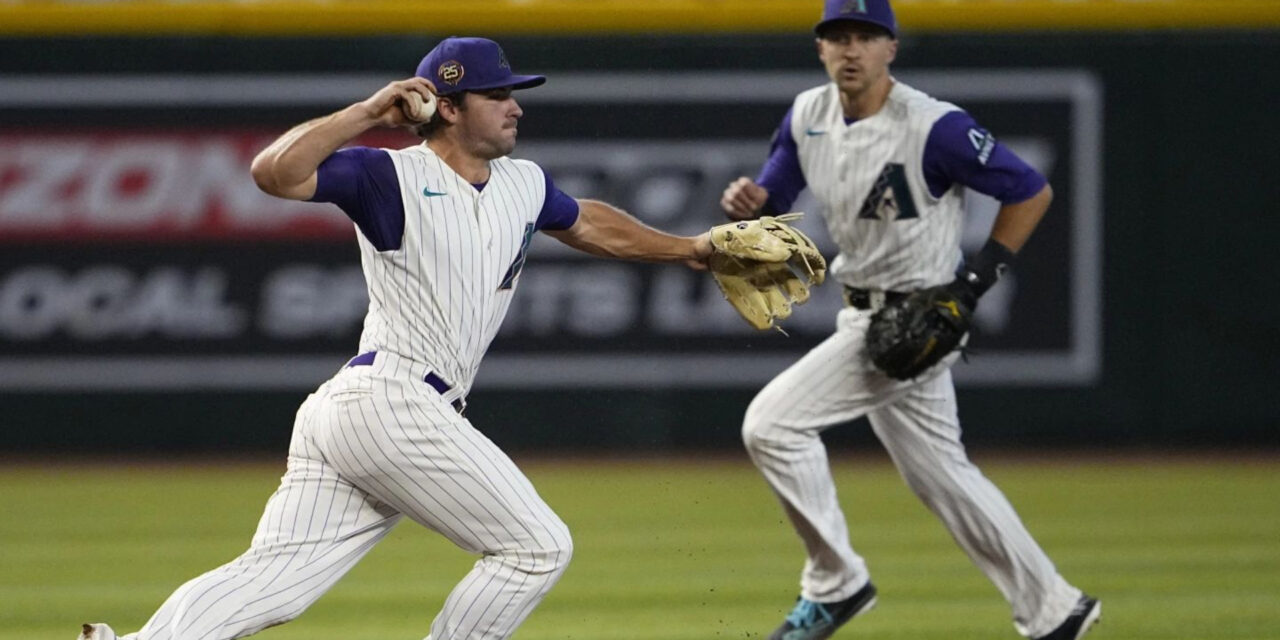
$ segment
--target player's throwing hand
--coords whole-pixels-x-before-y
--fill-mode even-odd
[[[765,205],[769,195],[767,190],[746,177],[740,177],[728,185],[722,196],[721,205],[729,218],[735,220],[751,219],[757,217]]]
[[[391,128],[407,127],[412,128],[430,119],[430,115],[413,117],[420,104],[434,104],[437,87],[430,81],[419,76],[392,82],[359,104],[369,119],[376,121],[376,125]]]

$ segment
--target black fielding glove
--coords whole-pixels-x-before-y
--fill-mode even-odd
[[[978,298],[994,284],[1012,261],[1014,253],[994,240],[989,240],[980,252],[958,270],[956,279],[950,283],[920,290],[882,308],[872,318],[866,336],[867,355],[876,367],[891,377],[900,380],[911,380],[928,370],[960,346],[971,325]]]

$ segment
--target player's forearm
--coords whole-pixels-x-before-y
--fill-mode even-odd
[[[301,199],[311,196],[314,191],[313,181],[316,170],[325,159],[343,145],[376,125],[378,121],[371,117],[361,104],[356,104],[335,113],[303,123],[291,129],[258,154],[252,164],[251,173],[262,190],[276,196]]]
[[[1052,199],[1052,189],[1047,184],[1034,196],[1021,202],[1004,204],[999,210],[988,240],[978,252],[969,257],[957,272],[958,289],[952,289],[956,294],[964,293],[967,305],[972,308],[978,299],[997,282],[1003,273],[1013,262],[1016,254],[1025,244],[1045,214]]]
[[[710,252],[709,243],[702,237],[686,237],[669,234],[649,227],[621,210],[602,202],[590,200],[580,200],[579,221],[571,230],[554,235],[562,241],[577,249],[598,256],[629,260],[656,262],[671,262],[698,261]]]
[[[999,209],[989,238],[999,243],[1014,253],[1020,251],[1045,215],[1052,200],[1052,189],[1046,184],[1042,190],[1030,198],[1021,202],[1005,204]]]

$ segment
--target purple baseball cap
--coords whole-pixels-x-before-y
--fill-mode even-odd
[[[535,87],[545,83],[546,77],[538,75],[513,75],[509,62],[499,44],[489,39],[474,37],[450,37],[442,41],[423,58],[416,69],[416,76],[425,78],[434,83],[440,96],[463,91],[475,91],[508,87],[519,89]]]
[[[850,21],[861,22],[875,25],[887,30],[892,38],[896,39],[898,30],[895,16],[888,0],[825,0],[822,21],[816,25],[814,31],[820,36],[825,28],[840,21]]]

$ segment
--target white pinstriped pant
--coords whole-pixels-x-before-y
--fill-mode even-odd
[[[159,609],[141,631],[125,640],[223,640],[243,637],[296,618],[353,566],[405,516],[442,534],[463,549],[483,556],[451,593],[429,629],[432,640],[508,638],[562,575],[573,552],[569,531],[512,461],[419,377],[391,376],[375,366],[345,368],[308,398],[299,409],[290,447],[287,472],[266,507],[248,551],[233,561],[183,584]]]
[[[1049,633],[1068,616],[1081,593],[1065,581],[1022,524],[1003,494],[969,461],[960,440],[961,433],[950,371],[956,353],[914,382],[898,382],[875,370],[863,353],[864,337],[872,312],[845,307],[837,317],[837,332],[769,383],[752,402],[744,419],[743,438],[750,456],[774,490],[805,545],[808,557],[801,578],[801,596],[821,603],[847,599],[870,579],[865,561],[852,549],[820,434],[826,428],[865,415],[911,490],[941,519],[957,542],[1011,604],[1015,629],[1032,638]]]

